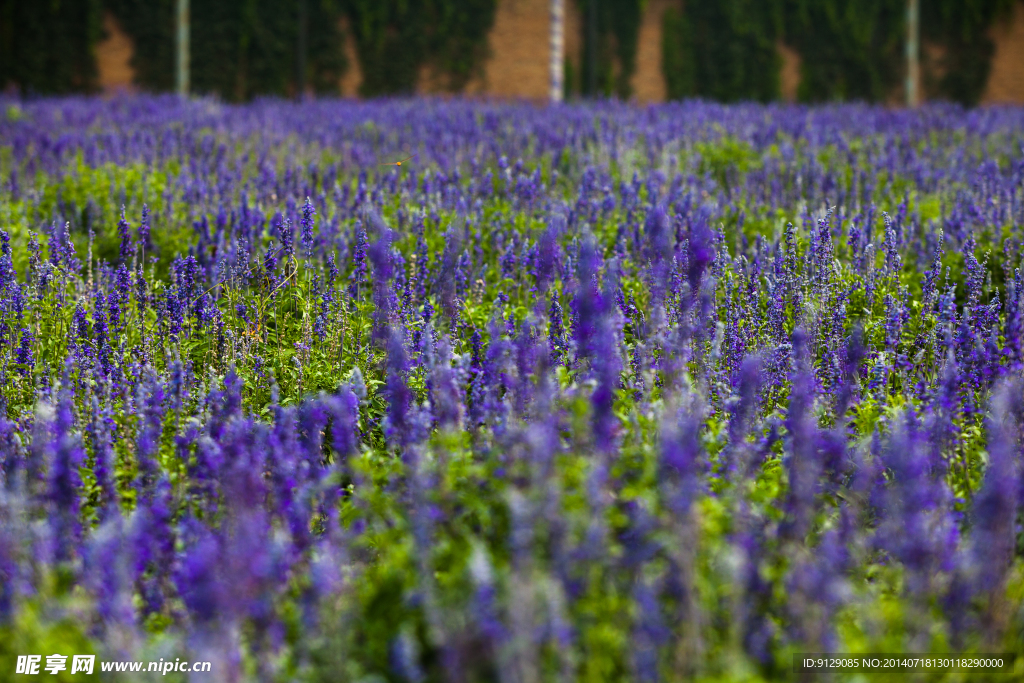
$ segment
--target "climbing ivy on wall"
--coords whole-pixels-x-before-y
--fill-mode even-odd
[[[361,94],[369,96],[383,94],[413,92],[422,66],[429,65],[441,76],[442,86],[451,91],[460,91],[480,69],[487,54],[487,37],[493,23],[498,0],[344,0],[344,8],[354,39],[362,73]]]
[[[93,90],[96,86],[96,70],[91,48],[102,34],[102,0],[50,0],[44,1],[0,0],[0,89],[13,87],[23,92],[45,94]]]
[[[894,93],[898,96],[904,67],[906,0],[784,0],[783,39],[802,56],[802,70],[798,96],[803,101],[850,100],[882,101]]]
[[[423,64],[431,64],[450,90],[460,90],[481,67],[498,0],[304,0],[306,15],[305,81],[317,92],[337,92],[339,79],[346,66],[342,20],[347,18],[363,76],[361,94],[369,96],[413,91]],[[215,92],[228,99],[243,100],[259,94],[294,95],[298,79],[300,8],[302,0],[287,2],[272,0],[212,0],[192,3],[191,34],[192,89],[197,92]],[[144,86],[159,91],[174,87],[174,0],[105,0],[134,41],[137,80]]]
[[[743,99],[766,100],[777,96],[778,66],[775,44],[780,39],[803,57],[798,98],[804,101],[856,100],[879,101],[902,96],[902,80],[905,70],[906,0],[689,0],[665,13],[663,28],[663,68],[669,97],[701,96],[726,101]],[[922,42],[940,55],[936,60],[927,59],[931,49],[922,50],[923,81],[928,95],[970,104],[976,104],[987,80],[993,47],[987,31],[1015,0],[931,0],[921,3]]]
[[[588,96],[617,96],[626,100],[631,94],[630,80],[635,72],[640,23],[643,9],[645,4],[644,0],[579,0],[578,6],[581,13],[582,53],[580,57],[581,67],[579,77],[572,71],[567,81],[582,94]]]
[[[786,0],[784,39],[803,56],[800,98],[806,100],[850,99],[881,100],[902,97],[902,81],[905,71],[906,0]],[[920,2],[922,50],[921,57],[923,83],[928,97],[947,99],[971,105],[979,101],[987,80],[994,47],[988,35],[989,29],[1000,16],[1011,8],[1014,0],[929,0]],[[942,56],[929,60],[930,47]]]
[[[921,4],[921,28],[925,44],[941,45],[937,59],[927,59],[928,49],[922,56],[925,67],[924,80],[926,94],[933,97],[937,96],[968,104],[975,104],[980,98],[988,79],[994,46],[987,32],[993,23],[1008,16],[1015,0],[932,0]]]
[[[244,100],[256,95],[295,95],[299,81],[299,61],[300,3],[269,0],[220,0],[191,3],[190,40],[191,90],[201,93],[216,93],[229,100]],[[136,80],[143,87],[154,90],[168,90],[174,87],[175,63],[174,16],[176,0],[106,0],[108,7],[133,39]],[[304,81],[316,92],[335,92],[345,64],[339,6],[329,0],[305,0],[306,52]]]
[[[763,0],[688,0],[684,9],[670,8],[663,19],[663,66],[668,96],[673,99],[697,96],[724,101],[748,100],[767,101],[777,97],[779,81],[779,59],[775,46],[779,20],[779,5]]]
[[[106,0],[107,9],[111,10],[123,30],[131,36],[133,43],[133,53],[132,64],[136,83],[146,89],[157,91],[173,90],[175,83],[175,63],[174,22],[175,0]]]
[[[318,93],[335,93],[346,64],[341,20],[346,19],[363,74],[362,95],[413,92],[424,66],[429,66],[443,88],[459,92],[481,69],[499,0],[192,0],[192,87],[195,92],[212,92],[230,100],[244,100],[260,94],[294,95],[301,81]],[[663,68],[669,97],[701,96],[724,101],[773,99],[779,95],[777,41],[783,41],[803,56],[799,98],[808,101],[860,99],[878,101],[901,96],[906,0],[682,0],[663,17]],[[136,81],[145,89],[164,92],[174,87],[174,0],[0,0],[0,89],[13,86],[25,93],[89,92],[97,87],[94,47],[102,35],[102,13],[110,10],[133,41]],[[987,31],[1016,0],[930,0],[921,2],[923,83],[926,95],[976,104],[987,80],[994,46]],[[575,0],[582,16],[580,69],[567,68],[567,90],[579,94],[629,97],[645,0]],[[305,60],[299,59],[300,19],[305,15]]]

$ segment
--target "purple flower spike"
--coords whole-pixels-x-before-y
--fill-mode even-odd
[[[300,225],[300,242],[308,258],[312,256],[314,218],[316,212],[308,196],[302,210],[302,217]]]
[[[127,263],[133,253],[133,246],[131,236],[131,228],[125,216],[125,207],[122,205],[120,217],[117,227],[118,233],[121,239],[119,251],[119,256],[122,263]]]
[[[74,557],[81,530],[79,517],[80,507],[80,489],[82,485],[79,469],[85,461],[85,456],[79,435],[74,432],[75,423],[73,395],[65,388],[61,392],[53,413],[51,426],[52,440],[46,448],[50,455],[48,494],[49,518],[54,546],[54,559],[58,562],[70,561]],[[39,415],[39,419],[50,422],[50,416],[44,413]],[[69,383],[66,376],[63,382]]]
[[[1021,414],[1021,398],[1024,386],[1017,382],[1004,385],[998,389],[992,403],[992,415],[989,421],[989,461],[981,488],[975,496],[972,507],[973,529],[973,555],[978,569],[977,590],[983,594],[996,595],[1001,590],[1014,555],[1016,545],[1018,504],[1018,479],[1020,475],[1020,456],[1016,437],[1022,427],[1014,417]]]

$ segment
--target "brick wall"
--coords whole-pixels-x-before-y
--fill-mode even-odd
[[[483,75],[469,83],[467,91],[472,94],[506,98],[545,99],[548,91],[549,0],[499,0],[495,21],[490,37],[490,53],[483,67]],[[994,27],[991,32],[996,45],[991,74],[983,99],[984,103],[1024,103],[1024,0],[1017,0],[1011,19]],[[665,10],[679,0],[648,0],[641,23],[636,68],[631,84],[639,102],[657,102],[665,99],[665,86],[661,71],[661,20]],[[96,47],[100,82],[106,93],[131,88],[131,42],[109,15],[105,20],[106,38]],[[566,0],[565,43],[566,55],[580,74],[581,18],[575,0]],[[794,99],[799,82],[799,56],[780,45],[782,60],[781,88],[783,99]],[[358,62],[351,41],[347,41],[346,49],[350,66],[340,85],[344,96],[356,96],[361,79]],[[436,79],[425,69],[421,75],[418,91],[424,93],[436,92],[440,89]]]
[[[1024,1],[1018,1],[1013,8],[1012,18],[993,27],[991,34],[996,46],[992,61],[990,74],[982,100],[987,103],[1024,103]]]
[[[666,86],[662,72],[662,21],[665,11],[671,6],[677,4],[672,0],[648,0],[641,21],[638,39],[638,44],[636,70],[631,81],[632,90],[638,102],[663,102],[667,97]]]
[[[549,0],[500,0],[497,9],[489,41],[490,54],[485,64],[482,79],[471,84],[470,91],[490,96],[510,98],[525,98],[541,100],[547,97],[549,80]]]
[[[131,66],[131,59],[133,52],[133,46],[131,38],[123,31],[111,13],[107,13],[104,17],[103,26],[105,37],[96,47],[99,84],[106,93],[133,91],[134,70]]]

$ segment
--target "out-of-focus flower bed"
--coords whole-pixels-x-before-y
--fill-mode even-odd
[[[726,106],[698,103],[641,108],[612,103],[548,108],[453,101],[259,102],[244,106],[145,98],[0,101],[0,678],[13,671],[18,654],[94,653],[105,659],[209,659],[214,669],[191,680],[587,681],[792,680],[794,652],[1023,652],[1024,648],[1022,245],[1024,218],[1024,109]]]

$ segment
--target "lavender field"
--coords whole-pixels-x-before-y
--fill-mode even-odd
[[[794,653],[1007,653],[1015,674],[927,673],[915,680],[1021,680],[1024,668],[1024,110],[673,104],[644,109],[612,103],[551,107],[430,100],[218,103],[144,98],[0,101],[0,680],[34,680],[13,674],[20,655],[95,654],[101,660],[210,660],[209,673],[150,675],[152,680],[438,682],[845,680],[794,672]],[[72,674],[69,667],[53,680],[147,680],[146,675]]]

